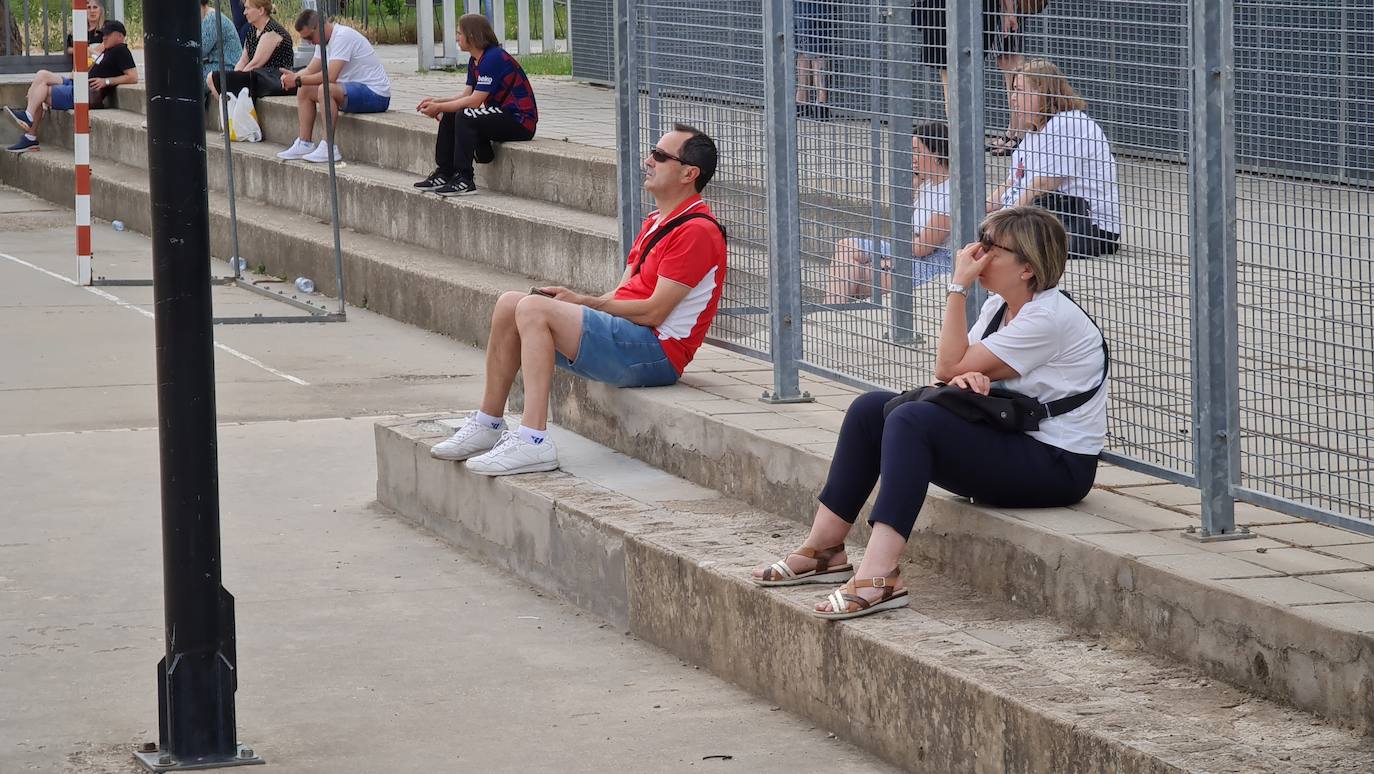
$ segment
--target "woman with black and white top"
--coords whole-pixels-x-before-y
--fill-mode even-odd
[[[1113,254],[1118,250],[1123,226],[1116,160],[1104,131],[1085,111],[1085,102],[1077,96],[1059,69],[1047,59],[1033,59],[1020,66],[1013,80],[1012,105],[1020,123],[1030,129],[1012,155],[1008,177],[989,203],[989,208],[1029,205],[1042,207],[1057,215],[1069,233],[1069,258],[1087,258]]]
[[[294,94],[295,89],[282,89],[281,69],[292,69],[294,65],[294,46],[290,32],[272,17],[273,7],[271,0],[248,0],[244,12],[248,22],[242,55],[225,76],[229,93],[236,94],[243,88],[249,88],[253,98]],[[212,71],[207,80],[212,95],[218,97],[219,71]]]
[[[1105,355],[1101,333],[1088,315],[1056,288],[1066,266],[1066,234],[1058,219],[1039,207],[1013,207],[987,217],[980,232],[980,240],[962,248],[956,257],[936,358],[935,379],[985,396],[994,382],[1047,403],[1096,390],[1081,406],[1041,421],[1038,430],[1020,433],[965,419],[929,400],[901,403],[888,413],[884,409],[895,393],[878,391],[859,396],[847,411],[811,531],[799,550],[752,574],[754,582],[763,586],[849,581],[814,609],[817,616],[831,619],[850,618],[904,606],[909,602],[897,569],[930,484],[990,505],[1005,507],[1063,507],[1081,500],[1091,489],[1107,431]],[[847,559],[844,540],[867,499],[881,481],[869,521],[873,531],[857,569]],[[992,294],[971,330],[965,323],[965,298],[975,279]]]

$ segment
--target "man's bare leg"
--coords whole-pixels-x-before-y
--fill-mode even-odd
[[[583,306],[532,294],[523,298],[518,303],[515,315],[520,347],[520,358],[525,390],[525,405],[521,425],[532,430],[542,431],[546,429],[552,376],[555,366],[555,353],[561,353],[570,360],[576,360],[582,333]]]
[[[298,136],[300,140],[307,143],[312,141],[316,114],[316,103],[319,96],[319,91],[318,87],[303,86],[298,88],[296,96],[298,112]]]
[[[519,334],[516,323],[516,306],[526,295],[516,291],[508,291],[499,298],[493,313],[486,355],[485,388],[480,410],[489,416],[502,417],[516,375],[520,367],[521,348]]]
[[[46,103],[49,98],[52,86],[61,84],[63,80],[62,76],[46,70],[40,70],[35,76],[27,94],[26,110],[31,120],[30,134],[37,135],[37,128],[43,117]]]

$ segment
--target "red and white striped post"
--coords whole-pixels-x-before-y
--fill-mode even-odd
[[[92,285],[91,209],[90,202],[91,180],[90,171],[88,51],[86,0],[72,0],[73,20],[72,24],[73,56],[74,147],[75,185],[76,241],[78,264],[78,284]]]

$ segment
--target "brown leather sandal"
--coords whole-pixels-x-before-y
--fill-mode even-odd
[[[907,606],[910,602],[906,589],[896,590],[888,581],[898,578],[901,568],[895,568],[885,576],[853,580],[832,593],[828,599],[832,608],[830,612],[812,611],[815,616],[829,620],[842,620],[855,618]],[[875,588],[882,589],[882,594],[876,601],[870,601],[856,594],[845,592],[845,588]]]
[[[853,575],[853,566],[849,563],[833,565],[829,564],[830,559],[845,550],[845,545],[840,545],[818,550],[804,546],[790,555],[798,555],[816,560],[817,564],[811,571],[799,573],[793,571],[786,563],[786,557],[775,562],[765,569],[761,577],[751,577],[752,582],[760,586],[787,586],[818,583],[826,583],[849,580]]]

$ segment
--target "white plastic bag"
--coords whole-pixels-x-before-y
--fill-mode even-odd
[[[231,141],[240,142],[261,142],[263,137],[252,98],[249,93],[249,89],[245,87],[236,95],[228,94],[229,129]]]

